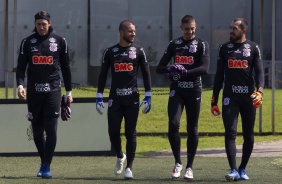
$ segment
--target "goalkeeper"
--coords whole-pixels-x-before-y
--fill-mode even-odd
[[[18,96],[20,100],[27,100],[28,112],[28,120],[31,122],[33,133],[34,142],[38,151],[41,161],[41,165],[36,177],[48,178],[52,178],[50,167],[54,153],[57,141],[57,125],[60,112],[61,98],[61,81],[60,74],[62,73],[63,80],[65,84],[66,95],[65,96],[65,102],[69,107],[73,100],[71,93],[72,89],[71,78],[70,63],[67,44],[66,40],[62,37],[55,34],[51,23],[50,14],[45,11],[40,11],[34,15],[34,25],[35,23],[34,33],[23,40],[20,47],[16,76],[18,87]],[[24,84],[26,69],[27,71],[27,93],[23,86]],[[70,110],[69,112],[65,118],[70,118]],[[45,139],[44,132],[47,134]]]
[[[149,112],[151,108],[151,80],[149,67],[144,50],[143,48],[133,43],[136,35],[135,30],[135,25],[128,20],[124,20],[119,25],[120,42],[105,50],[102,59],[102,64],[100,74],[99,73],[98,86],[96,100],[96,109],[98,113],[102,115],[104,106],[103,101],[103,93],[106,83],[108,71],[109,69],[111,72],[111,86],[108,104],[108,131],[111,143],[117,156],[116,169],[114,173],[118,175],[122,173],[125,160],[127,160],[127,162],[124,173],[124,179],[133,179],[132,167],[136,149],[136,128],[140,105],[143,106],[142,112],[145,114]],[[137,80],[139,67],[141,70],[144,83],[145,93],[145,97],[139,105],[139,96]],[[120,129],[123,118],[124,118],[126,143],[126,154],[123,153],[121,145]]]
[[[252,152],[254,143],[254,129],[256,109],[262,105],[262,100],[264,81],[264,75],[263,64],[261,60],[260,50],[257,44],[246,39],[246,35],[248,24],[246,20],[242,18],[238,18],[233,20],[230,26],[230,41],[220,46],[219,47],[217,65],[217,69],[214,81],[213,94],[211,104],[211,111],[214,116],[220,115],[220,111],[218,107],[218,97],[221,89],[224,85],[222,99],[222,115],[225,131],[225,145],[228,161],[230,166],[231,172],[224,177],[229,181],[238,180],[248,180],[249,178],[246,173],[246,167]],[[242,129],[244,141],[243,146],[241,163],[237,169],[236,163],[236,147],[235,143],[237,132],[238,114],[240,113],[242,121]]]
[[[187,161],[184,179],[193,180],[193,163],[198,144],[198,123],[202,93],[202,88],[201,75],[207,74],[209,67],[210,60],[208,43],[195,35],[196,25],[195,20],[191,15],[187,15],[182,18],[180,27],[184,35],[172,41],[169,44],[157,67],[157,73],[165,74],[171,82],[170,89],[170,93],[168,103],[168,109],[169,125],[168,136],[172,151],[174,155],[175,161],[171,176],[173,178],[179,178],[183,167],[180,155],[180,137],[179,132],[181,115],[185,106],[187,118],[187,130],[188,134],[187,141]],[[174,59],[174,64],[171,66],[167,66],[172,58]]]

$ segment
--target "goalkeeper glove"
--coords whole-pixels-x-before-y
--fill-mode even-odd
[[[221,114],[219,109],[217,105],[215,105],[211,107],[211,111],[214,116],[217,116]]]
[[[145,91],[145,97],[142,102],[141,101],[140,108],[143,104],[144,106],[142,111],[145,115],[146,114],[150,111],[151,107],[151,95],[152,97],[151,91],[147,91],[146,93]]]
[[[64,121],[68,121],[71,117],[71,113],[70,102],[66,101],[66,98],[64,94],[61,99],[61,119]]]
[[[215,103],[214,98],[215,97],[212,97],[211,104],[211,113],[215,116],[217,116],[221,114],[221,113],[218,107],[217,103]]]
[[[170,66],[167,69],[168,73],[165,74],[165,75],[171,82],[175,82],[181,79],[182,76],[187,76],[188,71],[187,71],[183,65],[179,64],[174,64]]]
[[[101,115],[103,115],[103,111],[102,108],[104,108],[104,105],[102,97],[102,93],[97,93],[96,100],[96,111]]]
[[[253,93],[252,92],[251,96],[250,96],[253,102],[253,105],[255,108],[259,108],[262,104],[263,99],[262,94],[262,92],[258,91]]]

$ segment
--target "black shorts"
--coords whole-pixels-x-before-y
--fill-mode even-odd
[[[54,117],[58,118],[60,113],[61,93],[61,91],[52,91],[54,92],[44,93],[39,93],[41,94],[35,93],[27,93],[28,113],[28,120],[31,121],[37,121],[45,117]]]

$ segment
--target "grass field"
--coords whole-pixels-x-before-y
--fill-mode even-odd
[[[36,174],[39,167],[38,162],[38,158],[32,157],[0,157],[1,168],[0,171],[0,183],[3,184],[59,184],[95,184],[126,183],[138,183],[142,184],[159,183],[188,183],[183,178],[183,171],[180,179],[174,180],[169,179],[173,164],[173,160],[170,158],[136,158],[134,163],[133,170],[134,180],[124,180],[123,175],[117,176],[113,175],[115,161],[116,161],[114,157],[54,157],[53,163],[51,169],[54,179],[48,180],[35,177]],[[193,183],[204,183],[215,184],[226,183],[226,182],[223,176],[229,172],[226,158],[216,158],[196,157],[194,167],[194,179]],[[275,158],[251,158],[248,167],[248,174],[251,179],[247,181],[240,181],[240,182],[252,184],[281,183],[282,179],[281,171],[282,171],[281,167],[275,163]]]

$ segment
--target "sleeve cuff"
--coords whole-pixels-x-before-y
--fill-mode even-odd
[[[103,98],[103,93],[97,93],[96,97],[99,98]]]
[[[150,91],[146,91],[145,94],[145,96],[150,96],[151,97],[152,96],[152,92]]]
[[[66,91],[66,95],[67,97],[72,95],[72,91]]]

